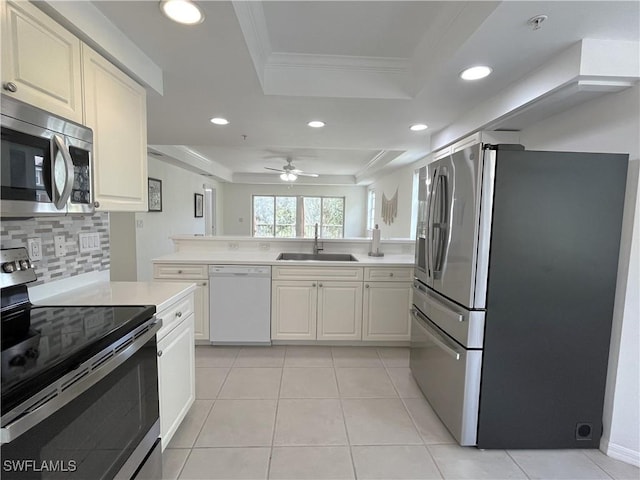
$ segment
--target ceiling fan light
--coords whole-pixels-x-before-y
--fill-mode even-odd
[[[196,4],[189,0],[162,0],[160,3],[160,7],[165,16],[178,23],[189,25],[195,25],[204,22],[204,14],[200,8]]]
[[[289,172],[285,172],[280,175],[280,179],[284,181],[294,181],[298,178],[297,175],[294,174]]]

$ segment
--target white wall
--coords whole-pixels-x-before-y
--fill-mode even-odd
[[[203,184],[207,183],[216,189],[216,230],[221,231],[221,215],[223,204],[220,186],[217,182],[211,179],[149,156],[148,161],[148,176],[154,178],[162,180],[162,212],[147,212],[135,214],[135,227],[136,237],[133,243],[136,251],[137,281],[147,281],[152,279],[152,266],[151,262],[153,258],[173,252],[175,247],[169,237],[174,235],[185,234],[204,234],[204,218],[194,218],[194,193],[204,194]]]
[[[365,236],[366,220],[366,188],[359,186],[323,186],[301,185],[269,185],[247,184],[236,184],[224,183],[222,189],[225,208],[223,218],[223,227],[222,234],[227,235],[252,235],[252,195],[271,195],[345,196],[345,229],[344,236],[348,238]]]
[[[422,163],[420,162],[415,162],[410,165],[397,170],[379,179],[368,187],[376,192],[375,219],[374,224],[378,224],[381,231],[381,238],[411,238],[416,233],[412,231],[413,200],[412,196],[413,190],[413,181],[414,173]],[[398,194],[398,207],[397,216],[390,225],[385,224],[382,218],[382,200],[383,194],[389,201],[395,194],[397,188]]]
[[[623,153],[630,153],[630,166],[628,175],[614,317],[604,415],[605,430],[601,447],[608,455],[638,465],[640,461],[640,378],[638,346],[640,342],[640,198],[638,194],[638,179],[640,168],[640,87],[634,87],[621,92],[602,96],[538,123],[522,131],[521,140],[527,149]]]

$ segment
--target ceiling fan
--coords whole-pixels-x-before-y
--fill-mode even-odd
[[[277,169],[268,167],[264,167],[265,169],[275,171],[281,173],[280,178],[284,181],[295,181],[298,176],[314,177],[318,177],[319,175],[315,173],[306,173],[296,168],[292,163],[292,158],[288,157],[284,160],[288,163],[281,168],[283,169]]]

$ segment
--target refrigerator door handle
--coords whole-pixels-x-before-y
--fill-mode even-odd
[[[452,346],[448,345],[450,342],[428,324],[429,320],[416,309],[412,309],[411,313],[415,318],[419,320],[424,332],[430,339],[437,346],[443,351],[456,360],[461,360],[461,354]]]
[[[428,197],[427,210],[427,229],[426,250],[427,272],[429,280],[433,281],[433,269],[434,261],[433,256],[434,230],[433,221],[434,211],[437,195],[437,185],[438,173],[441,167],[437,167],[431,179],[431,183],[432,187]]]
[[[449,207],[448,202],[449,198],[448,191],[448,175],[439,173],[437,177],[436,198],[436,207],[438,214],[437,224],[434,221],[433,230],[438,229],[437,244],[433,270],[434,278],[441,278],[448,244],[449,222]]]

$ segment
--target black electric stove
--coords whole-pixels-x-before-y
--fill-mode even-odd
[[[0,469],[2,478],[21,480],[55,478],[111,480],[115,478],[133,478],[140,468],[161,468],[157,350],[156,335],[162,323],[155,316],[156,306],[35,306],[30,303],[26,284],[36,279],[34,267],[24,248],[0,250],[0,292],[1,386],[0,449],[3,459]]]
[[[77,368],[81,364],[136,328],[154,315],[156,306],[35,306],[30,303],[26,283],[36,280],[34,267],[24,248],[5,249],[0,252],[1,306],[2,313],[0,330],[1,346],[1,414],[3,415],[50,384]]]
[[[3,415],[53,382],[71,371],[152,317],[155,312],[155,306],[83,306],[41,307],[27,306],[10,313],[2,315],[1,336],[1,358],[2,362],[1,379],[1,411]]]

